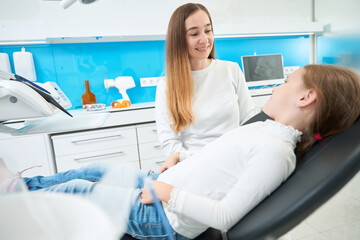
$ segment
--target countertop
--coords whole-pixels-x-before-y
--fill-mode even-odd
[[[114,109],[110,107],[106,107],[104,110],[90,111],[83,109],[69,110],[69,113],[74,116],[72,118],[62,112],[57,113],[48,117],[36,119],[26,119],[22,121],[11,122],[7,122],[7,126],[16,128],[17,130],[11,134],[14,135],[21,135],[45,133],[46,134],[58,134],[77,131],[119,126],[138,124],[151,122],[155,122],[155,102],[147,102],[141,103],[132,104],[129,108]]]

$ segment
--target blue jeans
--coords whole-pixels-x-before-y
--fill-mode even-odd
[[[91,193],[96,184],[106,172],[109,166],[99,163],[95,163],[85,167],[64,172],[59,173],[55,175],[46,177],[42,176],[38,176],[30,178],[23,178],[30,191],[42,191],[61,192],[77,194],[87,194]],[[138,239],[157,240],[168,239],[167,234],[163,226],[163,220],[157,212],[153,204],[141,205],[141,190],[144,185],[144,178],[148,176],[155,181],[159,174],[152,171],[147,172],[138,170],[140,171],[136,180],[136,196],[133,202],[128,222],[127,234],[128,234]],[[175,232],[169,225],[173,233],[177,240],[186,240],[187,238]]]

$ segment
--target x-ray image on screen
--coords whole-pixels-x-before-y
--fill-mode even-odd
[[[283,64],[282,58],[281,54],[275,54],[271,55],[266,55],[244,56],[242,57],[244,74],[245,76],[246,82],[264,81],[269,80],[275,80],[284,79]]]

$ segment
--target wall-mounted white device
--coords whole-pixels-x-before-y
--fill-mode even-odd
[[[135,83],[133,77],[129,76],[118,77],[114,79],[107,79],[105,75],[104,83],[105,87],[108,91],[109,88],[114,87],[118,88],[119,92],[122,96],[122,99],[118,99],[110,105],[114,108],[117,108],[128,107],[132,104],[126,91],[126,90],[135,87]]]
[[[132,77],[131,76],[127,76],[125,77],[118,77],[114,79],[107,79],[106,77],[104,81],[105,87],[108,91],[108,88],[114,87],[118,88],[120,94],[122,95],[124,101],[125,100],[130,100],[125,90],[135,87],[135,83]]]

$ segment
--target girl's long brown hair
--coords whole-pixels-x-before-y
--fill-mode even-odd
[[[186,37],[185,20],[193,13],[200,10],[206,12],[210,20],[211,28],[213,29],[211,17],[207,9],[201,4],[188,3],[177,8],[172,15],[169,23],[166,40],[166,97],[169,114],[173,122],[172,127],[175,132],[181,131],[184,127],[191,124],[194,119],[192,108],[193,84]],[[214,46],[208,58],[215,59]]]
[[[317,141],[313,134],[319,133],[322,138],[341,132],[351,126],[360,116],[360,76],[352,70],[341,66],[333,65],[320,65],[312,64],[304,67],[305,71],[303,77],[305,86],[310,89],[310,88],[314,89],[317,94],[315,116],[313,124],[311,127],[312,131],[309,135],[302,136],[303,140],[298,145],[296,153],[300,156],[311,146]]]

